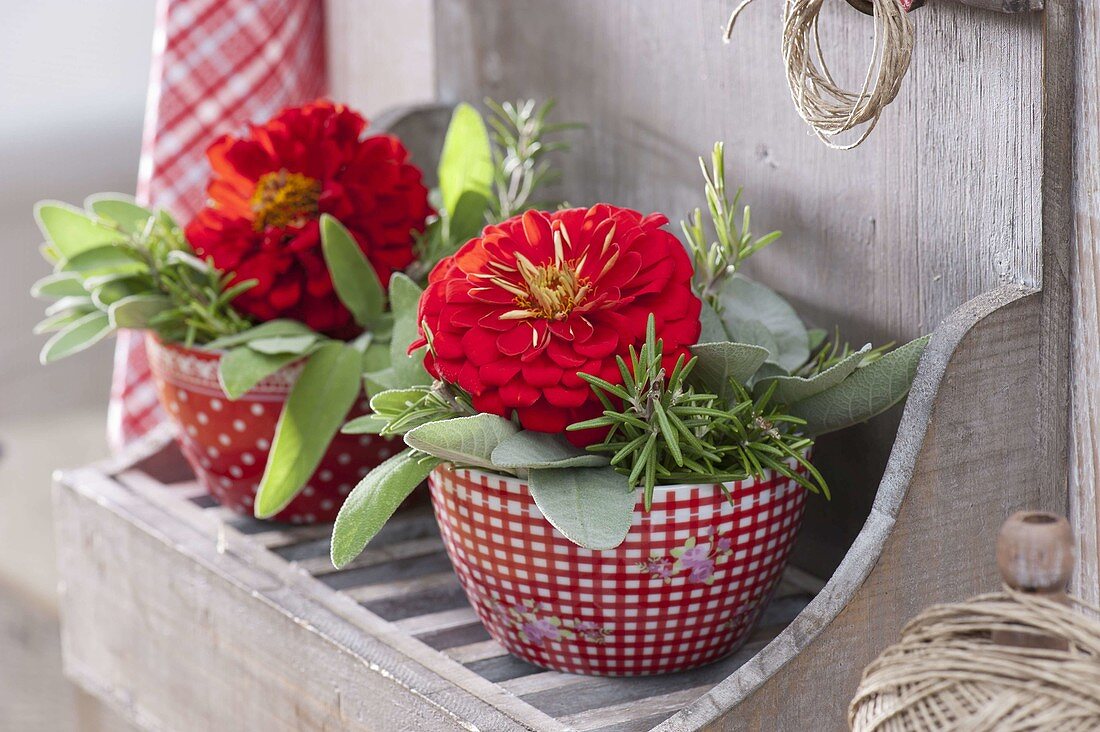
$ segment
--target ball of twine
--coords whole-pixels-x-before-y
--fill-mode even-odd
[[[795,106],[802,118],[825,144],[834,149],[851,149],[862,143],[873,130],[886,106],[895,98],[909,66],[914,42],[914,31],[910,19],[898,0],[872,0],[875,23],[875,37],[873,53],[862,85],[858,91],[846,90],[835,81],[821,48],[819,29],[819,17],[824,0],[784,0],[782,50],[788,83]],[[738,16],[752,0],[742,0],[731,15],[726,27],[725,38],[728,42]],[[853,142],[841,144],[832,139],[863,124],[867,124]]]
[[[1060,732],[1100,730],[1100,624],[1063,603],[1007,589],[1000,593],[981,596],[963,603],[930,607],[906,626],[899,641],[865,669],[860,687],[849,709],[849,726],[856,732],[924,732],[941,729],[971,732],[1021,732],[1028,729]],[[991,641],[992,632],[1008,630],[1066,640],[1066,648],[1059,650],[1000,645]],[[1098,609],[1075,600],[1076,605],[1095,614]]]

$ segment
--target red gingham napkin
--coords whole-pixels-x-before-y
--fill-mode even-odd
[[[142,203],[167,209],[184,225],[203,203],[205,182],[209,170],[203,153],[217,136],[240,129],[247,120],[263,121],[284,107],[309,101],[325,93],[323,0],[159,0],[137,196]],[[108,419],[108,436],[113,451],[121,449],[159,424],[164,418],[158,403],[140,333],[121,332],[117,343]]]

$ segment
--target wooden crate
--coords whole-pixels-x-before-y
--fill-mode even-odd
[[[277,525],[235,515],[218,506],[193,479],[177,481],[147,459],[71,471],[58,477],[58,529],[62,539],[64,638],[68,673],[91,689],[110,698],[137,722],[153,729],[421,729],[648,730],[700,697],[772,641],[807,605],[824,583],[793,567],[787,571],[757,630],[739,652],[719,663],[685,673],[640,679],[586,677],[543,670],[511,656],[484,631],[450,567],[426,494],[398,514],[355,562],[337,572],[327,557],[330,526]],[[164,444],[161,462],[174,449]]]
[[[861,670],[915,613],[931,602],[958,599],[995,587],[992,540],[1005,515],[1023,507],[1057,508],[1064,497],[1046,492],[1041,437],[1027,427],[1042,405],[1040,355],[1041,292],[1008,285],[967,303],[937,329],[922,361],[873,508],[835,573],[821,586],[808,574],[793,568],[749,645],[727,661],[684,674],[646,679],[597,679],[542,671],[508,656],[479,628],[454,579],[424,504],[393,522],[353,566],[334,572],[327,561],[328,526],[289,528],[237,517],[212,504],[174,460],[165,435],[154,436],[142,454],[58,475],[55,508],[60,563],[63,649],[68,674],[148,729],[352,729],[607,730],[652,728],[670,732],[705,729],[840,730]]]

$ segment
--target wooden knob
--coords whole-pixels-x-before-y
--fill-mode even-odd
[[[1049,595],[1063,595],[1070,580],[1074,564],[1073,537],[1068,521],[1063,517],[1051,513],[1035,511],[1020,511],[1009,517],[1003,525],[998,536],[996,551],[998,566],[1006,584],[1019,591]]]
[[[1040,595],[1057,602],[1067,602],[1066,590],[1074,567],[1073,536],[1068,522],[1065,518],[1052,513],[1033,511],[1021,511],[1010,516],[1003,525],[998,536],[996,549],[997,563],[1003,579],[1008,586],[1018,591]],[[1066,649],[1068,645],[1066,639],[1019,629],[998,629],[992,632],[992,641],[998,644],[1033,648]]]

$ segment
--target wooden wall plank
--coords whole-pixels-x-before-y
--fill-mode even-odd
[[[326,3],[326,31],[329,39],[342,39],[338,45],[330,43],[327,64],[332,97],[356,107],[371,118],[389,109],[433,101],[436,95],[433,0],[342,0]]]
[[[1073,299],[1074,303],[1072,365],[1072,394],[1070,512],[1078,543],[1078,570],[1074,589],[1076,593],[1094,604],[1100,603],[1100,541],[1100,511],[1097,500],[1097,490],[1100,479],[1100,4],[1083,0],[1076,5],[1075,80],[1073,184],[1075,210]]]

